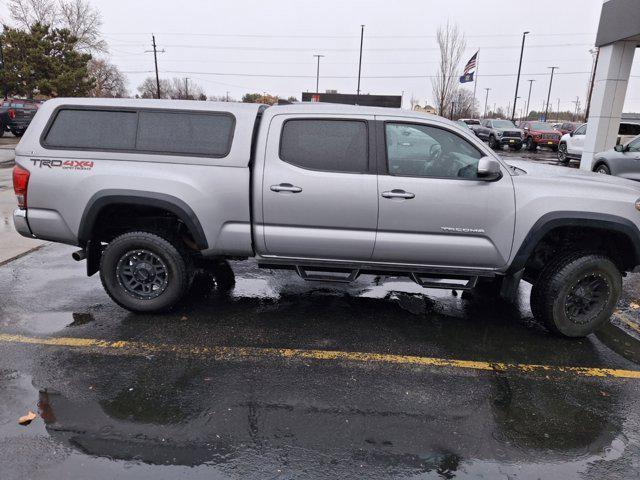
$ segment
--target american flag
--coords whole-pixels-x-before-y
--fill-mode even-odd
[[[478,52],[476,52],[470,59],[467,63],[464,69],[464,75],[468,74],[476,68],[476,64]]]

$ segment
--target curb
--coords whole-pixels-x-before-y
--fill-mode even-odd
[[[595,333],[596,337],[605,345],[629,361],[640,364],[640,325],[629,319],[622,313],[618,312],[613,315],[612,320]]]

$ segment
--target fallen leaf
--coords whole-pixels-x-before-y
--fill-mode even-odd
[[[26,426],[30,424],[37,416],[34,412],[30,411],[27,414],[19,418],[18,423],[21,425]]]
[[[631,308],[635,310],[640,309],[640,304],[639,304],[635,302],[631,302],[629,306]]]
[[[183,316],[179,319],[182,321],[184,321],[188,320],[188,317],[187,316]]]

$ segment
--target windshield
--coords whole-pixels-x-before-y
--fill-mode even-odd
[[[550,131],[554,130],[552,125],[542,122],[531,122],[530,127],[530,128],[534,130],[545,131]]]
[[[493,120],[493,124],[494,128],[515,128],[515,126],[511,121],[507,120]]]

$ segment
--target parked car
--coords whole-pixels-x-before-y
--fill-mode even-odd
[[[11,131],[11,133],[17,137],[21,137],[23,135],[37,111],[39,103],[33,100],[13,99],[5,99],[0,106],[0,137],[7,131]]]
[[[613,149],[602,152],[595,155],[593,165],[593,171],[602,174],[618,176],[632,180],[640,181],[640,135],[623,145],[616,145]]]
[[[527,149],[531,151],[535,151],[539,145],[551,148],[554,152],[558,150],[558,146],[561,136],[559,132],[554,129],[552,125],[544,122],[534,121],[525,121],[520,125],[524,132],[524,143]]]
[[[460,119],[460,121],[466,123],[464,124],[468,125],[471,130],[475,133],[478,127],[480,127],[481,122],[477,119]]]
[[[13,180],[19,207],[13,213],[15,228],[24,236],[80,246],[73,259],[87,261],[87,275],[99,272],[104,289],[118,305],[135,312],[153,312],[174,307],[195,282],[213,278],[220,288],[232,288],[233,272],[225,260],[255,258],[260,267],[293,269],[305,280],[351,282],[361,274],[405,275],[425,288],[470,289],[484,283],[485,293],[515,300],[521,278],[532,283],[531,305],[534,315],[552,331],[571,337],[588,335],[609,319],[621,294],[622,274],[640,265],[640,185],[624,179],[517,161],[507,163],[478,139],[444,118],[402,110],[317,103],[267,107],[255,104],[152,100],[59,98],[43,104],[18,145]]]
[[[457,120],[456,122],[460,127],[473,133],[473,132],[468,124],[462,120]]]
[[[515,126],[515,124],[509,120],[499,119],[483,119],[480,126],[476,130],[476,135],[489,143],[489,147],[493,149],[498,149],[505,145],[509,146],[511,150],[521,150],[523,143],[523,131]]]
[[[620,125],[618,134],[617,145],[625,144],[631,140],[638,135],[640,135],[640,123],[626,122],[622,121]]]
[[[576,122],[563,122],[565,123],[558,124],[554,124],[554,128],[560,132],[562,136],[563,135],[570,133],[577,129],[581,124]]]
[[[571,132],[564,134],[561,138],[558,147],[557,155],[558,159],[561,163],[568,164],[571,159],[580,159],[582,155],[587,128],[587,124],[584,123]]]

